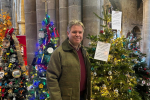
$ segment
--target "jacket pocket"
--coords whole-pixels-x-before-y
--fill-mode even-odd
[[[72,88],[61,88],[61,92],[62,100],[71,100],[72,92]]]

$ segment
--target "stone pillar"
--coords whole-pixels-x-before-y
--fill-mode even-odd
[[[67,17],[68,13],[68,2],[67,1],[69,0],[59,0],[59,27],[60,41],[60,45],[67,37],[67,31],[68,19],[68,15]]]
[[[44,2],[41,0],[36,0],[36,14],[37,28],[37,34],[36,32],[37,36],[38,36],[39,31],[42,27],[42,20],[46,17],[45,6],[45,2]],[[38,39],[39,37],[36,38]]]
[[[75,20],[80,20],[81,22],[81,0],[68,0],[68,15],[69,19],[68,17],[70,23],[71,20],[77,19]]]
[[[24,8],[24,0],[17,0],[18,5],[17,8],[18,6],[17,10],[18,14],[17,15],[17,21],[19,28],[19,35],[25,35],[25,21]]]
[[[56,6],[55,8],[56,4],[56,0],[49,0],[48,3],[48,15],[50,15],[50,19],[54,24],[55,28],[56,26],[56,8],[55,10]]]
[[[13,0],[12,7],[13,8],[12,13],[12,26],[14,29],[14,33],[17,34],[18,32],[19,27],[18,29],[17,16],[17,0]]]
[[[85,25],[85,29],[83,41],[83,45],[85,46],[89,46],[88,43],[89,43],[89,39],[86,38],[88,34],[95,35],[99,34],[100,28],[100,19],[95,16],[93,12],[95,12],[99,17],[100,15],[100,0],[83,0],[83,24]]]
[[[35,55],[35,53],[37,50],[36,44],[37,42],[37,30],[36,15],[36,1],[38,0],[24,0],[24,7],[25,19],[25,23],[26,31],[25,29],[26,34],[25,32],[26,37],[27,51],[27,61],[29,66],[30,66],[32,62]]]
[[[104,0],[100,0],[100,17],[103,18],[103,16],[102,12],[103,12]],[[100,25],[103,25],[103,20],[100,20]],[[103,30],[103,28],[104,27],[100,26],[100,30]]]
[[[146,53],[147,59],[146,57],[147,66],[150,67],[150,28],[149,30],[150,24],[150,10],[149,6],[150,4],[150,0],[143,0],[143,25],[142,38],[141,49],[142,47],[141,51],[144,53]]]

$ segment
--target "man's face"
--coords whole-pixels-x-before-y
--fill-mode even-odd
[[[78,46],[80,44],[83,39],[83,29],[81,25],[73,25],[71,28],[70,32],[67,32],[68,37],[70,42],[75,46]]]

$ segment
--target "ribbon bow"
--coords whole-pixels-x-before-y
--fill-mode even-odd
[[[14,30],[14,28],[9,29],[11,30],[7,29],[5,33],[5,38],[7,35],[8,33],[11,37],[12,40],[12,34]]]

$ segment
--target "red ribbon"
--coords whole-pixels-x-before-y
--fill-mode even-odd
[[[53,28],[55,38],[56,37],[59,37],[58,30],[55,28]],[[55,32],[56,29],[56,34]],[[56,35],[57,35],[58,36],[56,36]]]
[[[48,42],[46,43],[49,43],[51,38],[50,30],[49,29],[50,25],[49,23],[46,27],[48,38]]]
[[[12,40],[12,34],[14,30],[14,28],[9,29],[11,30],[7,29],[5,33],[5,38],[7,35],[8,33],[11,37]]]

